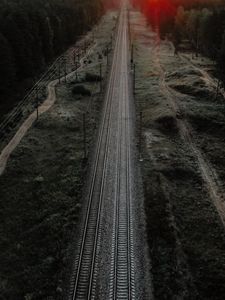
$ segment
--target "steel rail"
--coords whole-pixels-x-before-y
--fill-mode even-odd
[[[76,280],[74,285],[72,299],[77,299],[79,284],[81,273],[81,266],[83,261],[84,249],[86,241],[92,203],[95,186],[96,179],[100,157],[101,148],[104,137],[104,129],[107,122],[106,140],[105,147],[105,153],[103,161],[103,171],[100,190],[100,196],[97,214],[94,241],[92,246],[93,250],[91,261],[91,269],[90,274],[86,274],[89,276],[88,292],[88,296],[84,299],[91,299],[92,288],[92,284],[94,271],[95,259],[97,248],[97,244],[102,204],[104,188],[105,184],[106,166],[108,157],[109,146],[110,142],[109,138],[110,138],[111,123],[112,113],[112,99],[114,82],[116,79],[115,77],[117,64],[116,64],[118,55],[119,37],[121,34],[121,24],[118,29],[118,34],[115,47],[112,68],[110,76],[109,84],[106,97],[106,103],[104,111],[103,120],[100,129],[100,133],[98,138],[96,155],[96,159],[94,165],[94,171],[92,177],[91,183],[91,187],[89,191],[88,200],[88,205],[83,234],[78,264],[76,272]],[[108,122],[106,121],[107,115],[109,114]]]
[[[119,227],[119,222],[118,218],[119,212],[119,204],[120,184],[120,176],[121,156],[121,123],[122,117],[121,100],[119,103],[119,109],[118,107],[119,112],[118,129],[117,128],[119,139],[117,143],[117,149],[116,154],[117,160],[115,172],[115,197],[114,201],[115,203],[114,220],[113,239],[114,241],[112,249],[112,255],[114,258],[111,269],[113,268],[113,272],[112,281],[110,289],[113,297],[115,300],[116,295],[117,285],[117,276],[115,275],[117,266],[118,246],[117,230]]]
[[[116,167],[116,185],[114,217],[114,226],[113,231],[111,271],[110,278],[111,278],[110,293],[110,299],[116,300],[119,299],[123,300],[128,299],[135,299],[134,277],[133,243],[132,214],[131,208],[132,196],[130,176],[131,165],[131,156],[130,125],[128,85],[128,60],[127,55],[128,51],[127,44],[127,19],[124,17],[124,22],[123,41],[125,41],[125,45],[122,49],[123,65],[121,69],[124,74],[122,90],[123,92],[122,101],[123,111],[121,108],[120,120],[121,118],[122,129],[121,140],[119,149],[117,149],[118,161]],[[125,157],[126,175],[125,173],[126,181],[125,183],[126,187],[126,193],[125,198],[121,199],[120,189],[121,181],[120,175],[121,177],[122,156]],[[124,117],[123,119],[122,112],[124,112]]]
[[[127,257],[128,261],[127,260],[128,268],[128,285],[129,283],[128,292],[128,298],[129,300],[133,299],[131,277],[132,279],[131,268],[132,261],[131,258],[131,247],[132,243],[131,238],[131,191],[130,172],[131,168],[130,167],[130,146],[131,148],[130,139],[130,124],[129,117],[130,119],[129,110],[129,105],[128,98],[129,100],[128,89],[128,61],[126,61],[126,69],[125,76],[126,80],[125,81],[126,85],[124,90],[125,92],[125,99],[127,99],[127,101],[125,101],[125,123],[126,151],[126,195],[127,217],[127,249],[128,253]],[[127,21],[126,23],[125,38],[126,42],[125,45],[125,49],[126,53],[128,53],[127,44],[128,39],[127,34]]]
[[[132,203],[132,185],[130,176],[131,172],[131,134],[130,115],[129,113],[131,102],[126,101],[126,121],[127,119],[126,126],[126,143],[127,147],[126,150],[127,172],[127,203],[128,221],[127,219],[128,225],[127,223],[128,229],[128,257],[129,273],[128,273],[130,286],[129,293],[129,298],[127,299],[135,299],[135,290],[134,269],[135,271],[134,264],[134,251],[133,230]],[[127,85],[125,90],[127,99],[129,98],[129,94],[128,90],[129,88],[128,81],[128,71],[127,69],[126,75],[127,79],[126,81]],[[126,26],[126,35],[127,33],[128,28]],[[127,43],[126,46],[127,48]]]

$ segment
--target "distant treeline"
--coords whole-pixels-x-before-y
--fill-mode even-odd
[[[174,19],[174,23],[172,32],[175,46],[179,48],[179,43],[184,39],[189,39],[196,54],[200,52],[209,57],[217,62],[219,67],[221,71],[225,71],[225,8],[216,9],[204,8],[197,8],[189,10],[184,9],[183,7],[179,7],[176,15]]]
[[[138,5],[148,18],[153,27],[157,27],[162,37],[166,35],[171,35],[175,46],[178,49],[180,42],[185,39],[189,40],[193,49],[196,53],[200,52],[216,61],[221,75],[225,76],[225,0],[158,0],[157,2],[153,0],[134,0],[135,5]]]
[[[39,72],[58,55],[70,45],[76,41],[77,37],[92,26],[96,22],[103,11],[103,7],[102,0],[22,0],[0,0],[0,95],[4,95],[17,84],[25,79],[33,76]],[[0,102],[4,100],[1,97]]]

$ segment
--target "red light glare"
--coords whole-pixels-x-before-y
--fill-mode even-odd
[[[141,7],[141,8],[143,12],[147,17],[149,21],[154,27],[158,28],[161,24],[165,22],[165,20],[171,19],[176,15],[176,11],[177,7],[174,4],[172,0],[133,0],[134,4]]]

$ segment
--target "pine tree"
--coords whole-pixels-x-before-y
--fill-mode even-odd
[[[9,89],[13,82],[15,78],[15,65],[11,48],[6,38],[0,33],[0,81],[0,89],[1,93],[3,93]]]

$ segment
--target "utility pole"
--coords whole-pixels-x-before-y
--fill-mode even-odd
[[[111,49],[112,51],[113,38],[113,34],[111,34],[111,40],[110,41]]]
[[[85,39],[84,44],[84,52],[86,55],[87,51],[87,41]]]
[[[134,46],[132,42],[131,49],[131,65],[133,63],[134,53]]]
[[[39,99],[38,88],[37,86],[35,90],[36,92],[36,107],[37,117],[37,121],[39,118]]]
[[[66,83],[67,81],[67,75],[66,68],[65,66],[64,73],[64,79]]]
[[[136,74],[136,66],[137,65],[133,64],[133,92],[135,95],[135,88]]]
[[[130,11],[128,8],[128,29],[129,33],[128,31],[129,35],[129,39],[131,45],[131,32],[130,19]]]
[[[58,81],[60,85],[61,82],[61,61],[59,58],[58,67]]]
[[[74,49],[73,54],[73,62],[75,66],[76,63],[76,53]]]
[[[76,61],[75,71],[76,77],[76,81],[78,81],[78,62]]]
[[[220,79],[218,79],[217,84],[216,91],[215,100],[217,100],[219,92],[220,84]]]
[[[102,90],[102,64],[100,63],[99,75],[100,77],[100,93]]]
[[[67,64],[66,66],[67,60],[65,55],[64,58],[64,79],[66,83],[67,81],[67,76],[66,78],[67,74]]]
[[[140,161],[142,161],[142,128],[143,118],[143,114],[141,110],[140,115],[140,123],[139,138],[139,153]]]
[[[87,148],[86,133],[86,113],[83,113],[83,143],[84,159],[88,158],[87,157]]]
[[[108,45],[106,49],[107,61],[107,68],[109,64],[109,48]]]

